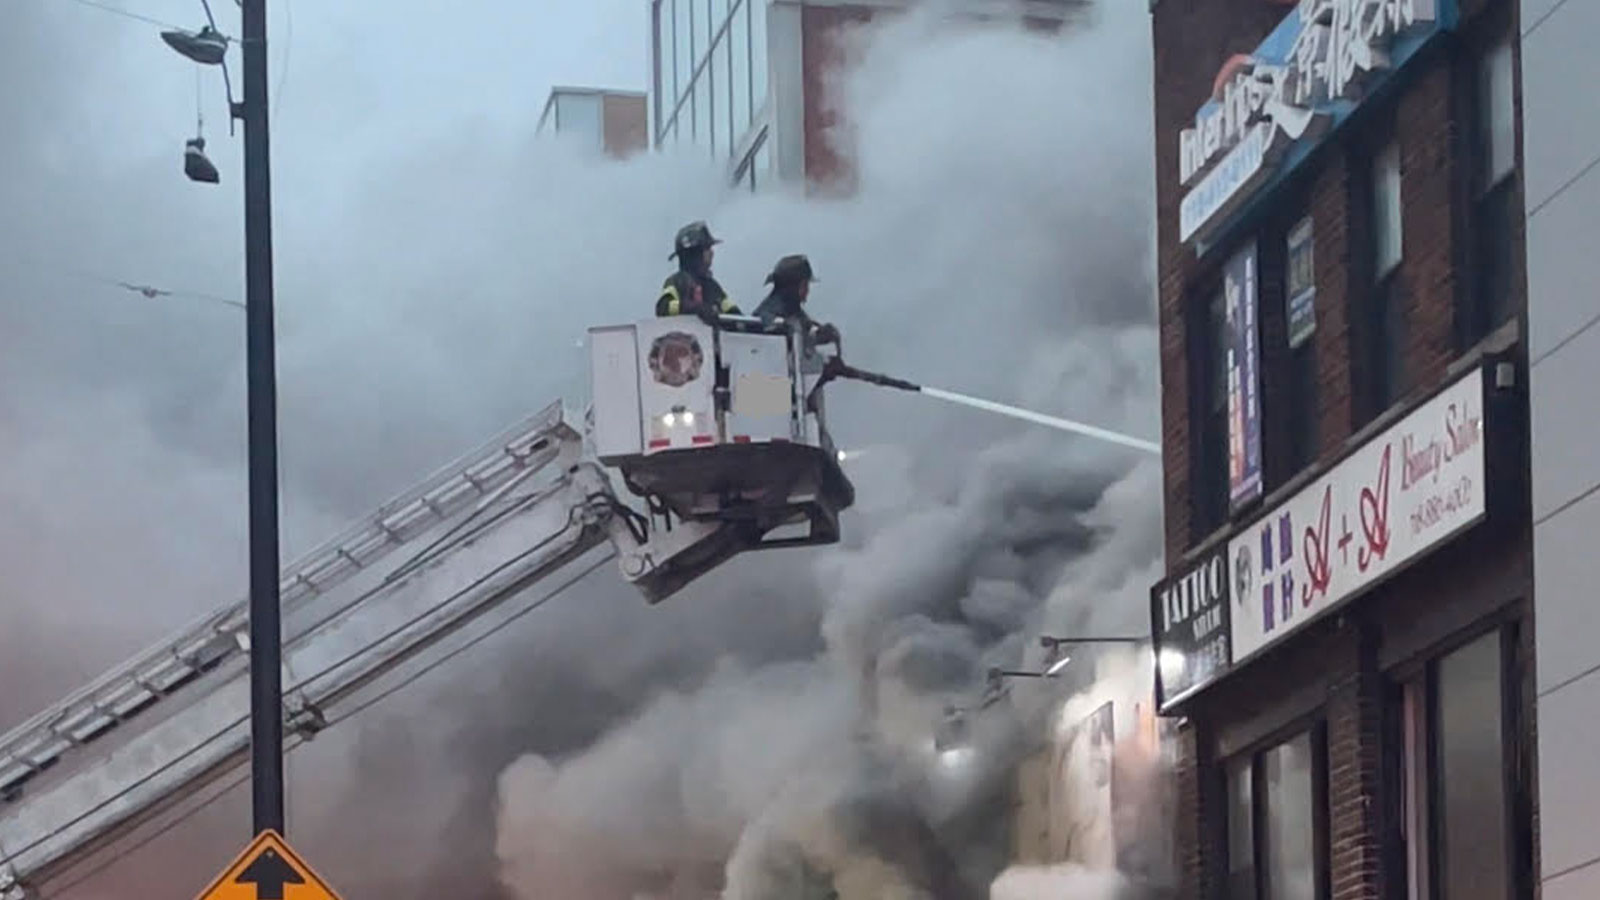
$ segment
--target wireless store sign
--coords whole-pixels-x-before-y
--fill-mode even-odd
[[[1475,369],[1228,542],[1233,571],[1232,643],[1235,663],[1265,648],[1432,550],[1485,517],[1484,384],[1482,369]]]
[[[1343,120],[1371,87],[1406,60],[1453,15],[1455,0],[1303,0],[1251,54],[1231,57],[1218,75],[1219,91],[1197,112],[1193,125],[1180,133],[1180,184],[1188,190],[1180,204],[1180,238],[1186,242],[1209,233],[1252,194],[1297,162],[1330,127]]]

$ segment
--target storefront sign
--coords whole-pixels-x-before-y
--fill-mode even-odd
[[[1419,558],[1485,516],[1484,385],[1482,369],[1475,369],[1228,542],[1233,573],[1232,648],[1236,664]]]
[[[1286,295],[1286,312],[1288,344],[1291,349],[1299,348],[1315,331],[1315,312],[1314,240],[1311,218],[1305,217],[1290,233],[1287,240],[1288,280]]]
[[[1164,713],[1172,705],[1224,674],[1231,663],[1229,636],[1230,588],[1229,558],[1225,547],[1219,547],[1191,570],[1159,583],[1151,590],[1151,612],[1153,643],[1157,659],[1156,695],[1158,708]]]
[[[1259,498],[1262,488],[1261,437],[1259,371],[1257,252],[1252,244],[1232,258],[1224,269],[1225,312],[1228,338],[1226,368],[1227,375],[1230,498],[1233,509],[1237,509]]]
[[[1180,239],[1186,242],[1210,232],[1269,182],[1296,166],[1328,130],[1344,120],[1368,91],[1409,60],[1434,33],[1453,24],[1456,0],[1303,0],[1251,54],[1232,57],[1218,75],[1218,89],[1179,136],[1180,184],[1190,189],[1180,204]]]

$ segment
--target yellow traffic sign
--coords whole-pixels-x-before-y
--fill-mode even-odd
[[[261,833],[209,887],[199,896],[198,900],[340,900],[339,896],[292,850],[284,839],[274,831],[268,830]]]

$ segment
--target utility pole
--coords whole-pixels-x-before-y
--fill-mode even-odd
[[[251,707],[252,805],[255,834],[270,830],[285,833],[281,661],[281,636],[277,436],[268,83],[266,0],[242,0],[242,102],[234,105],[233,116],[243,120],[246,266],[246,360],[248,437],[249,607]]]

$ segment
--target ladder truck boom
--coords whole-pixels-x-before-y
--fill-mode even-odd
[[[853,488],[840,470],[816,388],[823,368],[798,328],[730,318],[714,323],[675,316],[591,330],[591,408],[587,438],[554,403],[370,514],[284,571],[284,715],[288,748],[357,712],[405,664],[424,662],[493,613],[513,616],[544,601],[540,586],[557,574],[584,574],[613,556],[624,578],[653,605],[740,552],[838,541],[838,515],[853,502]],[[0,900],[19,900],[243,765],[249,756],[248,603],[239,601],[210,614],[0,737]],[[613,491],[611,475],[619,476],[633,502]]]

